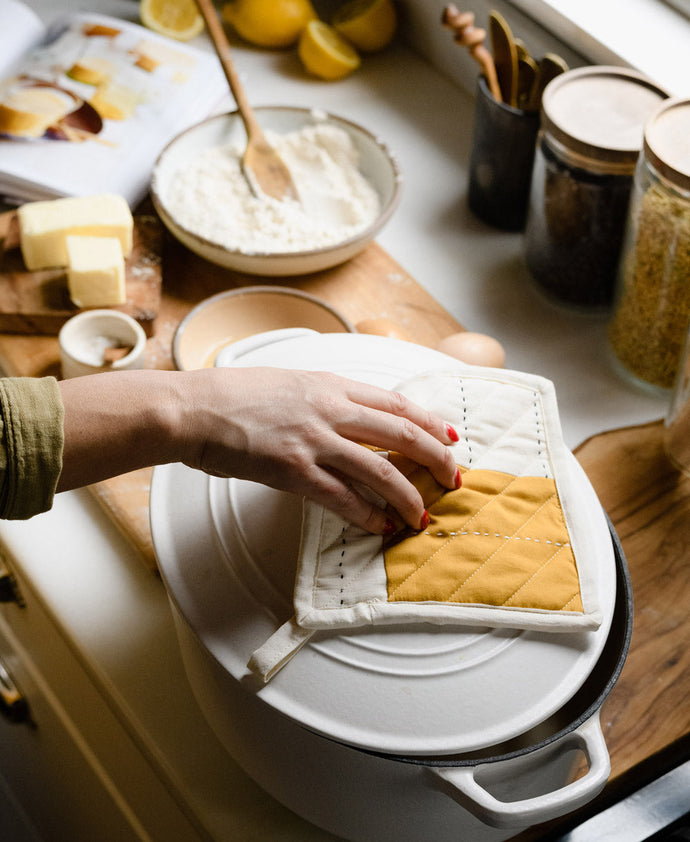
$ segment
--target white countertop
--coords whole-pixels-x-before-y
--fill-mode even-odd
[[[269,52],[236,45],[232,52],[252,103],[318,106],[358,122],[383,137],[398,157],[405,179],[402,205],[378,239],[381,245],[468,329],[495,335],[506,347],[508,367],[548,376],[556,385],[566,442],[572,447],[603,430],[649,421],[664,416],[669,398],[646,395],[619,378],[607,360],[604,318],[567,313],[544,301],[534,289],[522,259],[522,235],[497,232],[477,221],[466,208],[467,171],[472,129],[473,101],[466,91],[472,87],[457,82],[402,46],[365,59],[361,71],[338,83],[324,83],[306,77],[294,52]],[[59,495],[54,510],[24,523],[0,523],[0,536],[23,576],[41,596],[50,613],[65,629],[80,657],[92,664],[96,681],[112,694],[116,704],[129,711],[164,759],[184,777],[197,754],[204,757],[208,776],[180,784],[194,786],[211,825],[224,825],[216,769],[224,770],[225,759],[206,735],[193,727],[199,714],[186,694],[179,697],[178,723],[187,716],[196,739],[177,740],[146,695],[145,685],[179,687],[182,671],[163,587],[158,579],[148,574],[85,491]],[[136,20],[136,0],[93,0],[84,4],[66,0],[31,0],[30,4],[47,21],[62,11],[88,7]],[[436,22],[444,3],[408,0],[422,16],[425,2]],[[248,824],[259,823],[265,807],[254,792]],[[293,834],[286,829],[284,839],[306,840],[305,827],[298,823]],[[231,776],[242,787],[250,786],[235,768]],[[131,660],[142,668],[130,673],[121,666]],[[289,821],[276,804],[276,822]],[[196,43],[208,45],[204,35]],[[327,837],[314,831],[314,839]]]
[[[399,47],[365,59],[361,69],[347,79],[331,84],[306,77],[294,51],[266,51],[233,44],[233,56],[252,103],[321,107],[358,122],[382,137],[395,152],[405,176],[402,204],[377,241],[469,330],[492,334],[506,347],[508,367],[540,374],[555,381],[566,442],[572,447],[600,431],[655,419],[665,415],[668,398],[648,395],[622,380],[609,364],[605,334],[605,318],[566,312],[543,300],[533,287],[522,257],[522,235],[497,232],[475,219],[465,205],[474,105],[463,84],[453,82],[407,48]],[[61,11],[88,6],[137,21],[137,3],[133,0],[99,0],[81,4],[64,0],[31,0],[31,6],[48,22]],[[205,34],[194,42],[210,49]],[[230,111],[235,107],[229,94],[224,106]],[[436,22],[441,14],[430,8],[428,14]]]

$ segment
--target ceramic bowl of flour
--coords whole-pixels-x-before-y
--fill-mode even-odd
[[[257,107],[254,112],[267,137],[288,166],[299,193],[299,201],[253,196],[241,171],[240,158],[246,142],[245,129],[238,112],[213,116],[179,134],[162,152],[153,170],[151,189],[154,205],[164,224],[180,242],[205,259],[235,271],[262,276],[290,276],[323,270],[341,263],[356,255],[372,240],[391,217],[400,201],[401,174],[393,155],[380,139],[351,121],[317,110],[292,107]]]

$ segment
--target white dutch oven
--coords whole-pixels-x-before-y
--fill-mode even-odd
[[[259,684],[245,667],[250,656],[292,613],[291,601],[300,531],[301,503],[297,498],[246,481],[213,479],[178,464],[155,469],[151,497],[151,525],[159,564],[172,604],[186,669],[201,710],[229,752],[259,784],[291,809],[330,832],[356,842],[392,842],[505,840],[524,827],[559,817],[589,802],[604,786],[611,767],[599,723],[599,709],[618,676],[629,645],[632,609],[627,571],[619,545],[589,483],[573,457],[572,470],[581,475],[582,499],[602,549],[598,586],[605,620],[597,631],[557,634],[425,625],[358,629],[345,633],[317,634],[268,685]],[[278,337],[267,334],[265,343],[252,342],[231,363],[329,370],[389,388],[427,370],[464,372],[465,366],[439,353],[399,340],[354,334]],[[584,752],[588,771],[575,782],[568,779]]]

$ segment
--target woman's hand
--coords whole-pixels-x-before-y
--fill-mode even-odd
[[[57,490],[73,488],[146,466],[178,461],[213,475],[243,478],[309,497],[371,532],[382,534],[393,530],[393,518],[383,509],[365,500],[352,483],[364,485],[387,502],[413,528],[423,527],[426,514],[420,494],[399,470],[362,444],[400,452],[427,468],[440,484],[451,489],[459,486],[459,473],[447,445],[458,439],[454,430],[442,420],[415,405],[401,395],[331,374],[267,368],[219,368],[187,372],[137,371],[100,374],[60,382],[65,410],[65,440],[62,471]]]
[[[391,463],[362,444],[400,452],[428,468],[440,484],[453,489],[459,484],[457,467],[447,445],[457,440],[457,434],[446,423],[398,394],[330,374],[265,368],[212,369],[196,377],[192,394],[189,455],[183,461],[213,475],[242,477],[311,498],[371,532],[382,533],[393,530],[393,521],[385,511],[365,499],[352,484],[361,483],[386,500],[407,524],[419,529],[426,514],[419,492]]]

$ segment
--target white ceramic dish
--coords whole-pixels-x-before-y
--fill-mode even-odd
[[[182,371],[214,366],[218,354],[233,343],[259,333],[297,328],[303,328],[322,333],[355,332],[354,325],[330,305],[314,296],[299,290],[274,286],[254,286],[235,289],[220,293],[199,303],[180,323],[173,338],[173,357],[176,367]]]
[[[258,695],[265,703],[314,732],[369,750],[408,755],[468,752],[505,741],[537,725],[564,704],[587,678],[606,641],[615,597],[615,568],[608,527],[601,507],[581,468],[572,457],[571,471],[581,487],[581,497],[601,549],[598,588],[605,620],[597,631],[559,634],[453,627],[366,628],[333,635],[317,635]],[[248,657],[292,614],[291,598],[300,537],[301,500],[250,482],[205,477],[180,465],[157,470],[151,508],[154,543],[163,575],[186,618],[219,662],[240,681],[246,680]],[[430,370],[465,371],[462,363],[411,343],[363,335],[328,335],[296,338],[252,350],[234,364],[331,369],[342,375],[391,388],[414,374]]]
[[[263,276],[285,276],[315,272],[335,266],[353,257],[371,241],[391,217],[400,200],[401,174],[396,161],[384,143],[362,127],[350,121],[325,112],[293,107],[259,107],[254,110],[262,128],[284,134],[324,120],[346,131],[352,139],[360,155],[360,170],[377,191],[382,202],[379,217],[358,235],[332,246],[307,251],[252,253],[229,249],[201,237],[182,226],[166,206],[166,186],[182,166],[195,159],[207,149],[232,143],[245,137],[244,128],[238,112],[214,116],[184,131],[163,150],[154,168],[151,186],[152,199],[158,213],[170,232],[187,247],[207,260],[236,271]]]
[[[583,499],[602,554],[598,568],[605,621],[595,633],[557,634],[420,626],[357,629],[315,638],[266,686],[251,679],[245,664],[250,653],[292,613],[291,598],[300,528],[300,501],[253,483],[211,478],[178,464],[155,468],[152,486],[151,519],[155,549],[171,602],[186,671],[204,716],[234,759],[274,797],[316,825],[353,842],[458,842],[504,842],[524,827],[558,818],[590,802],[603,788],[611,768],[599,718],[599,708],[619,675],[632,631],[631,591],[623,576],[625,566],[593,490],[573,456],[570,469],[581,477]],[[233,364],[331,368],[341,374],[390,387],[422,370],[463,370],[462,364],[437,352],[397,340],[361,335],[304,336],[254,347]],[[584,754],[588,771],[574,780],[572,775]],[[491,743],[518,731],[514,739]]]

